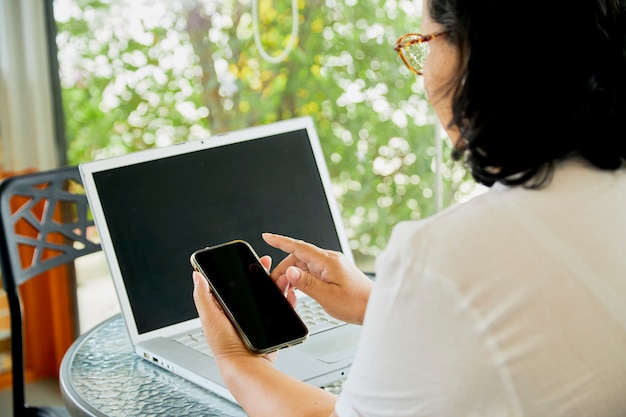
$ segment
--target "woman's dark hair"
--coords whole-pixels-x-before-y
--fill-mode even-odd
[[[489,186],[499,182],[510,185],[524,184],[529,187],[541,187],[551,178],[554,161],[573,155],[579,155],[598,168],[609,170],[618,169],[626,157],[626,17],[626,0],[430,0],[430,16],[451,34],[444,39],[455,44],[460,53],[460,65],[450,88],[453,95],[453,123],[459,127],[463,138],[453,153],[455,159],[464,159],[476,181]]]

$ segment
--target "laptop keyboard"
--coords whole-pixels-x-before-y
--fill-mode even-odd
[[[309,336],[339,325],[345,324],[345,322],[338,320],[327,314],[319,304],[318,302],[311,298],[299,299],[296,305],[296,310],[307,327],[309,331]]]
[[[326,313],[320,305],[312,298],[299,299],[296,305],[296,310],[307,327],[309,331],[309,336],[326,330],[338,326],[346,323],[335,319]],[[212,353],[204,337],[202,330],[200,329],[192,333],[185,334],[175,338],[175,341],[190,347],[212,357]]]
[[[176,341],[211,357],[213,357],[212,353],[205,338],[202,330],[201,329],[194,332],[182,335],[173,339]]]
[[[345,322],[337,320],[327,314],[319,304],[313,299],[308,297],[303,299],[299,299],[296,305],[296,310],[309,330],[309,335],[315,334],[336,326],[345,324]],[[201,329],[191,333],[182,335],[174,339],[176,341],[192,348],[208,356],[213,357],[212,353]],[[322,388],[335,394],[340,394],[344,379],[342,379]]]

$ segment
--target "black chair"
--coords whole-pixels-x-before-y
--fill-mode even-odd
[[[19,289],[21,285],[47,271],[61,265],[70,265],[70,271],[74,271],[73,264],[76,258],[101,250],[100,243],[89,236],[87,230],[93,223],[78,168],[75,166],[9,177],[0,182],[0,257],[2,280],[7,296],[10,315],[12,374],[12,392],[14,416],[69,416],[68,410],[58,407],[36,407],[27,405],[25,397],[25,376],[23,322],[22,302]],[[23,259],[25,252],[33,255],[29,263]],[[23,234],[22,229],[30,229],[29,233]]]

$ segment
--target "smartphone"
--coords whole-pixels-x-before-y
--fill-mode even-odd
[[[308,336],[308,329],[297,313],[273,281],[248,242],[241,240],[235,240],[218,245],[201,249],[192,253],[190,261],[194,269],[201,273],[208,281],[213,293],[248,349],[256,353],[267,353],[303,342]]]

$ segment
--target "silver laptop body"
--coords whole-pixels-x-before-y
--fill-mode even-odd
[[[270,254],[275,266],[286,254],[267,245],[260,237],[266,231],[296,237],[325,248],[341,251],[352,260],[352,255],[332,191],[330,179],[314,124],[310,117],[302,117],[218,135],[209,138],[80,164],[80,171],[134,350],[141,357],[233,401],[220,376],[216,365],[199,334],[201,327],[193,302],[190,257],[194,250],[236,239],[248,240],[259,255]],[[303,344],[280,350],[276,367],[301,380],[321,388],[346,377],[353,358],[361,327],[339,323],[327,330],[312,334]],[[198,339],[198,349],[189,346],[194,339]],[[302,294],[297,306],[306,304]]]

